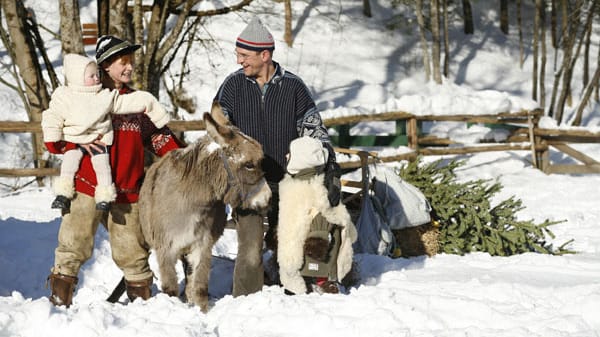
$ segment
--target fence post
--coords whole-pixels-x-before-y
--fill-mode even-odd
[[[408,145],[410,149],[416,150],[418,147],[418,129],[417,120],[415,116],[411,116],[407,121],[407,131]]]
[[[528,125],[530,142],[531,146],[532,158],[532,162],[533,166],[539,169],[537,157],[536,144],[536,138],[534,135],[534,126],[535,128],[533,121],[532,114],[530,111],[527,113],[528,121]]]

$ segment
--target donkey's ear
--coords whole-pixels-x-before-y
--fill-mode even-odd
[[[229,142],[234,136],[233,130],[230,127],[221,125],[214,119],[212,115],[206,112],[203,117],[208,135],[217,143],[222,146],[228,146]]]
[[[218,124],[223,125],[231,125],[230,121],[226,118],[222,108],[220,104],[217,100],[214,100],[211,109],[211,115]]]

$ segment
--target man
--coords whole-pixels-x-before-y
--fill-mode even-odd
[[[285,174],[286,158],[291,141],[302,136],[308,136],[321,140],[331,153],[331,166],[335,164],[335,155],[331,146],[328,134],[308,88],[299,77],[284,69],[272,59],[275,46],[272,35],[257,18],[254,18],[241,33],[236,40],[236,50],[237,63],[243,67],[228,76],[221,85],[215,98],[221,105],[227,118],[243,132],[257,140],[263,147],[265,155],[262,165],[266,179],[272,191],[272,196],[268,216],[269,228],[265,237],[266,247],[276,253],[276,231],[279,199],[278,194],[278,184]],[[263,235],[263,215],[253,211],[242,209],[237,209],[232,213],[237,225],[238,241],[238,253],[234,270],[233,295],[237,296],[249,294],[261,290],[264,280],[262,257]],[[339,204],[339,188],[337,198],[334,202]]]

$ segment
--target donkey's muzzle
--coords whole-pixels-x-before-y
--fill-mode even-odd
[[[248,193],[245,199],[247,204],[248,208],[257,210],[266,208],[269,204],[271,196],[271,190],[268,185],[265,179],[263,177]]]

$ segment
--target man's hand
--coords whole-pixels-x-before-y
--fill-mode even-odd
[[[341,175],[341,169],[339,165],[336,161],[331,161],[326,164],[325,170],[325,185],[328,191],[328,199],[331,206],[333,207],[337,206],[340,202],[341,198],[341,183],[340,179]]]

